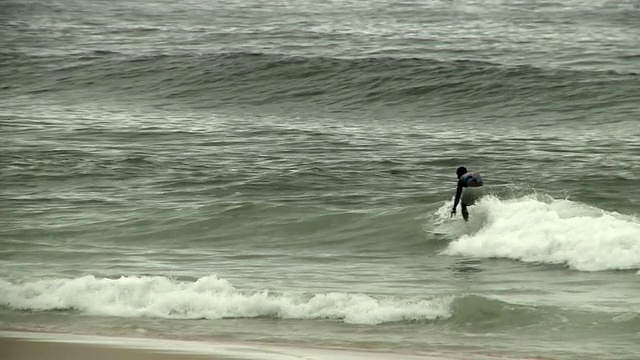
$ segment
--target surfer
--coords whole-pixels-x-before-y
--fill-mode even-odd
[[[453,208],[451,214],[452,218],[456,213],[456,209],[459,202],[460,202],[462,215],[465,221],[468,221],[469,215],[467,207],[472,205],[484,195],[483,181],[479,173],[475,172],[469,172],[463,165],[456,170],[458,180],[456,193]]]

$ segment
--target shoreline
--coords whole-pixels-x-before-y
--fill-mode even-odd
[[[449,360],[462,359],[462,357],[454,357],[438,354],[403,354],[352,349],[316,348],[252,343],[213,341],[170,340],[151,338],[119,337],[70,334],[66,333],[52,333],[0,331],[0,358],[4,360],[34,360],[38,359],[59,360],[75,359],[73,360],[103,360],[117,359],[122,360],[202,360],[206,359],[219,360],[318,360],[340,359],[349,360],[369,360],[373,359],[386,360],[415,360],[419,359],[440,360]],[[498,358],[481,356],[477,359],[496,359]]]

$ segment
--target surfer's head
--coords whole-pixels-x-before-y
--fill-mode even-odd
[[[463,174],[467,173],[467,169],[463,166],[461,166],[457,168],[456,173],[459,180]]]

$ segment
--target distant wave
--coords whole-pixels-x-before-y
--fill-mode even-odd
[[[134,57],[111,51],[92,51],[45,57],[30,57],[14,52],[3,52],[0,57],[14,94],[73,94],[75,99],[82,101],[109,98],[123,100],[143,100],[160,104],[176,102],[202,108],[231,105],[261,106],[278,104],[299,107],[314,105],[329,111],[340,111],[371,106],[414,107],[452,106],[474,108],[505,105],[542,107],[559,110],[573,110],[581,106],[606,106],[638,100],[629,90],[638,86],[636,74],[541,68],[525,65],[510,65],[468,60],[446,61],[424,58],[373,57],[351,58],[309,57],[262,53],[236,52],[213,54],[163,54]]]

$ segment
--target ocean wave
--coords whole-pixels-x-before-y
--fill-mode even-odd
[[[85,276],[73,279],[49,279],[20,283],[16,283],[0,280],[0,305],[17,310],[40,311],[75,311],[89,315],[136,317],[152,317],[174,319],[217,319],[240,318],[319,319],[339,320],[347,323],[372,325],[392,322],[432,320],[449,317],[451,298],[415,299],[406,299],[387,297],[379,298],[357,293],[327,293],[305,294],[272,292],[268,290],[254,291],[239,290],[226,280],[215,276],[208,276],[192,281],[180,281],[164,277],[146,277],[130,276],[114,279]]]
[[[547,196],[534,194],[523,197],[506,200],[490,197],[485,198],[472,210],[473,214],[469,223],[459,227],[443,220],[437,227],[439,232],[447,234],[454,239],[442,253],[454,256],[468,256],[484,258],[507,258],[532,263],[563,264],[580,271],[630,270],[640,269],[640,244],[637,240],[640,236],[640,222],[637,217],[607,211],[581,203],[565,199],[554,199]],[[448,216],[449,205],[447,204],[437,211],[442,219]]]
[[[17,94],[72,93],[83,101],[107,97],[124,101],[129,99],[184,103],[198,107],[237,105],[260,106],[277,104],[322,106],[328,111],[342,111],[376,105],[393,107],[410,105],[424,107],[453,105],[473,108],[496,105],[542,106],[568,110],[580,105],[609,105],[634,100],[628,89],[637,84],[636,74],[535,67],[530,65],[512,65],[469,60],[443,60],[424,58],[377,57],[344,58],[297,56],[253,52],[233,52],[213,54],[161,54],[134,56],[106,51],[92,51],[87,53],[53,56],[48,61],[24,59],[18,54],[5,53],[2,62],[15,70],[6,69]],[[564,98],[565,102],[551,101]]]
[[[495,298],[474,294],[443,295],[426,298],[418,297],[377,296],[360,293],[337,292],[317,293],[280,292],[267,290],[240,290],[225,279],[211,275],[195,279],[181,280],[160,276],[125,276],[118,278],[103,278],[92,276],[73,278],[44,279],[24,282],[0,280],[0,306],[11,310],[37,312],[70,312],[96,316],[139,317],[173,319],[210,319],[267,318],[297,320],[332,320],[350,324],[373,325],[396,323],[432,324],[441,323],[447,326],[468,327],[471,323],[476,330],[499,326],[522,327],[553,323],[557,326],[565,326],[569,318],[571,323],[600,321],[604,326],[621,325],[631,328],[640,321],[640,314],[632,312],[597,312],[574,309],[560,309],[553,306],[535,306],[511,303]]]

